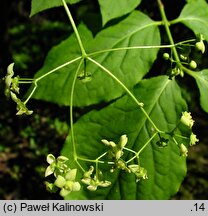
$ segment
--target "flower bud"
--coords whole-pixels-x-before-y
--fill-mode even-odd
[[[194,120],[193,120],[190,112],[185,111],[185,112],[182,113],[182,116],[180,120],[182,123],[190,128],[192,128],[193,124],[194,124]]]
[[[180,147],[181,156],[187,157],[188,155],[188,151],[187,147],[183,144],[181,144]]]
[[[184,61],[187,61],[188,57],[183,55],[184,54],[180,54],[180,58]]]
[[[122,135],[120,138],[120,143],[119,143],[122,150],[124,148],[128,141],[127,135]]]
[[[191,60],[189,64],[189,65],[192,69],[196,69],[197,67],[197,63],[193,60]]]
[[[200,139],[197,139],[196,135],[192,133],[191,132],[190,139],[190,146],[197,144],[195,143],[200,141],[198,140]]]
[[[170,57],[168,53],[164,53],[163,56],[163,57],[165,60],[169,60]]]
[[[195,44],[196,49],[202,52],[202,55],[205,51],[205,46],[203,40],[200,41]]]

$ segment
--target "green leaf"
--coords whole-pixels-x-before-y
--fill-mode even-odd
[[[107,172],[103,172],[105,179],[111,181],[112,185],[111,187],[103,189],[102,188],[92,193],[84,189],[77,193],[73,193],[66,197],[68,199],[151,199],[168,199],[177,192],[182,181],[186,173],[186,163],[184,158],[180,156],[180,150],[170,138],[166,148],[159,148],[156,143],[159,139],[158,135],[148,145],[140,155],[141,162],[141,166],[147,170],[148,179],[139,181],[137,184],[134,174],[127,174],[123,171],[113,173]],[[101,141],[103,139],[111,140],[118,144],[121,135],[126,134],[128,138],[127,148],[131,148],[135,151],[139,151],[155,132],[152,126],[140,109],[129,96],[124,96],[115,102],[99,111],[92,111],[81,118],[74,126],[75,138],[78,155],[83,158],[94,159],[105,152],[107,150],[105,146]],[[148,114],[160,130],[171,131],[180,119],[182,111],[186,110],[186,105],[181,95],[180,89],[174,80],[170,80],[165,76],[162,76],[141,81],[134,89],[133,93],[140,101],[144,102],[144,108]],[[78,168],[80,173],[81,171],[73,161],[71,137],[68,138],[61,153],[70,158],[72,167],[74,166]],[[87,171],[89,169],[90,163],[85,164],[81,161],[79,161]],[[110,168],[109,165],[104,164],[101,169],[102,171]],[[132,154],[124,154],[125,160],[128,160]]]
[[[43,79],[38,82],[38,86],[37,90],[33,96],[33,98],[39,99],[60,104],[67,105],[69,104],[72,79],[73,79],[74,73],[78,64],[76,62],[73,64],[71,64],[55,72],[44,79]],[[35,75],[36,79],[37,78],[45,74],[55,68],[80,56],[80,51],[75,35],[73,34],[68,38],[60,43],[59,45],[55,46],[49,51],[48,55],[45,60],[44,65]],[[84,43],[92,39],[92,34],[84,25],[80,25],[78,29],[81,35],[82,35],[82,39]],[[30,88],[29,92],[32,90]]]
[[[181,22],[184,24],[193,31],[196,35],[200,33],[203,34],[206,40],[208,39],[208,5],[205,0],[191,0],[193,1],[188,1],[188,2],[183,9],[177,21]]]
[[[54,7],[63,6],[63,4],[61,0],[32,0],[32,5],[31,10],[30,17],[38,13],[47,9],[53,8]],[[81,1],[82,0],[64,0],[67,2],[65,3],[74,4]]]
[[[199,72],[195,72],[193,76],[195,79],[197,83],[200,93],[200,102],[201,106],[204,110],[204,111],[208,112],[208,70],[203,70]]]
[[[109,20],[110,20],[121,16],[129,13],[132,11],[140,4],[141,0],[118,0],[114,1],[110,0],[98,0],[99,4],[100,4],[100,8],[102,16],[102,21],[104,26]]]
[[[145,15],[139,12],[135,12],[117,25],[108,28],[102,31],[96,36],[94,40],[90,40],[86,29],[79,32],[88,53],[99,51],[106,49],[143,45],[160,45],[160,37],[157,24],[150,19]],[[151,67],[157,55],[158,49],[141,49],[123,50],[111,52],[106,52],[90,56],[95,60],[101,64],[109,70],[124,83],[129,88],[131,88],[141,80]],[[91,75],[91,82],[85,82],[77,79],[75,87],[74,102],[74,106],[85,106],[111,100],[121,96],[125,91],[108,75],[94,64],[87,61],[86,72]],[[42,80],[38,83],[38,87],[34,97],[37,99],[41,99],[65,105],[69,105],[70,98],[69,98],[72,82],[77,65],[78,64],[73,64],[62,69]],[[37,77],[60,65],[81,55],[75,37],[72,36],[55,47],[49,52],[44,65],[36,75]],[[83,67],[82,69],[79,74],[83,74]]]

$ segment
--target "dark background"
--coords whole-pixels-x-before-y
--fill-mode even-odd
[[[67,134],[67,125],[63,122],[68,121],[68,108],[40,101],[31,101],[29,106],[34,112],[33,116],[20,117],[16,116],[15,104],[5,98],[3,81],[1,79],[0,84],[0,183],[0,199],[62,199],[59,195],[49,193],[45,190],[44,181],[44,173],[46,165],[45,158],[47,154],[53,152],[54,155],[59,155],[59,153]],[[0,79],[5,76],[7,67],[11,62],[15,62],[15,72],[22,77],[33,77],[34,73],[42,66],[47,53],[53,45],[57,44],[62,40],[68,37],[72,30],[69,23],[63,8],[54,8],[33,17],[29,19],[29,14],[32,3],[28,0],[11,1],[13,0],[1,0],[0,15]],[[200,140],[199,144],[189,149],[189,154],[187,161],[188,173],[178,193],[171,199],[208,199],[208,147],[207,124],[208,116],[198,105],[198,90],[194,81],[190,78],[184,78],[184,94],[189,104],[189,108],[196,122],[193,129]],[[102,28],[99,7],[95,0],[87,0],[75,5],[70,8],[78,24],[82,20],[95,35]],[[181,10],[186,2],[182,0],[168,1],[163,0],[168,18],[169,19],[175,19],[179,15]],[[161,20],[156,0],[143,1],[138,8],[155,20]],[[194,37],[193,33],[182,25],[176,25],[171,28],[175,41],[178,41]],[[160,61],[162,53],[159,53],[159,57],[148,76],[155,76],[154,71],[166,72],[167,68],[163,61]],[[163,43],[168,41],[163,28],[161,29]],[[206,54],[200,67],[207,67],[207,56]],[[76,115],[79,116],[86,110],[76,109]],[[22,91],[22,95],[28,90],[26,85]],[[113,19],[107,26],[118,21]]]

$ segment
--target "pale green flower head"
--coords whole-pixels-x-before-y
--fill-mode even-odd
[[[199,143],[199,140],[195,134],[193,133],[191,133],[190,138],[190,146],[192,146],[196,144],[198,141]]]
[[[45,173],[45,177],[46,177],[54,173],[54,176],[57,177],[61,174],[65,174],[66,173],[70,170],[66,164],[65,163],[70,159],[66,158],[68,157],[62,156],[57,157],[57,160],[52,154],[48,154],[46,160],[49,164],[49,165],[46,169]]]
[[[147,172],[148,171],[144,168],[136,164],[131,164],[133,165],[129,165],[128,167],[131,172],[135,174],[136,178],[136,182],[140,181],[142,179],[148,179]]]
[[[180,145],[180,150],[181,156],[186,157],[188,156],[188,151],[187,147],[183,144]]]
[[[185,111],[185,112],[182,113],[182,115],[181,119],[180,119],[182,123],[190,128],[192,128],[193,124],[194,124],[194,120],[193,120],[190,112]]]

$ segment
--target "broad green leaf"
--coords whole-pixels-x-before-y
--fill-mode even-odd
[[[87,36],[87,30],[80,32],[81,37],[85,37],[87,39],[83,42],[88,53],[121,47],[125,47],[143,45],[160,45],[160,37],[157,24],[140,12],[134,12],[124,20],[118,24],[102,31],[92,40]],[[95,60],[101,64],[109,70],[129,88],[131,88],[141,80],[151,67],[157,55],[158,49],[152,48],[154,49],[143,49],[123,50],[111,52],[106,52],[90,56]],[[74,101],[74,106],[85,106],[111,100],[121,96],[125,91],[107,74],[96,65],[87,61],[86,71],[92,75],[90,82],[84,82],[77,79],[75,88]],[[72,82],[77,64],[73,64],[66,67],[42,80],[38,84],[39,86],[34,96],[35,98],[58,103],[58,104],[69,105],[69,98]],[[49,52],[44,65],[36,75],[36,77],[44,74],[48,71],[80,55],[80,52],[75,39],[74,35],[55,47]],[[79,72],[81,74],[83,70]]]
[[[114,1],[110,0],[98,0],[99,3],[102,16],[103,25],[104,25],[110,20],[121,16],[129,13],[132,11],[140,4],[141,0],[118,0]]]
[[[84,189],[79,192],[70,194],[66,199],[159,199],[168,199],[177,192],[182,181],[186,173],[186,164],[185,159],[181,156],[178,148],[170,138],[167,148],[159,148],[156,143],[160,137],[156,136],[140,155],[141,161],[141,166],[147,169],[148,175],[148,179],[135,182],[135,176],[132,174],[126,174],[123,170],[112,174],[111,172],[104,173],[106,180],[112,181],[112,186],[104,189],[100,188],[95,192],[90,192]],[[129,96],[124,96],[115,102],[99,111],[92,111],[80,118],[74,126],[75,139],[78,155],[83,158],[94,159],[106,151],[106,147],[101,143],[101,139],[111,140],[117,143],[121,135],[126,134],[128,137],[128,142],[126,147],[137,151],[141,149],[143,145],[147,142],[154,133],[154,129],[140,109]],[[182,99],[180,89],[174,80],[170,80],[165,76],[162,76],[141,81],[134,89],[133,93],[139,100],[144,102],[144,108],[148,114],[160,130],[171,131],[180,119],[181,112],[186,110],[186,105],[184,100]],[[71,138],[69,136],[62,151],[62,154],[70,158],[72,168],[77,167],[73,161]],[[124,154],[127,161],[130,158],[131,154]],[[80,161],[86,170],[90,163],[84,164]],[[102,169],[109,169],[109,165],[102,165]]]
[[[208,70],[203,70],[199,72],[195,72],[193,77],[194,77],[197,83],[200,93],[200,102],[201,106],[204,110],[204,111],[208,112]]]
[[[206,40],[208,39],[208,5],[205,0],[192,0],[187,3],[181,13],[177,21],[181,22],[187,26],[189,28],[196,34],[200,34],[199,33],[203,34]]]
[[[55,7],[61,6],[63,5],[61,0],[32,0],[32,3],[30,16],[32,16],[38,13],[47,9],[49,9]],[[74,4],[78,2],[82,0],[64,0],[67,2],[65,3]]]
[[[74,73],[79,62],[74,63],[69,65],[57,71],[45,78],[39,81],[37,90],[33,96],[33,98],[39,99],[60,104],[65,104],[63,105],[69,104],[70,97],[71,85],[73,79]],[[41,76],[53,69],[80,56],[80,50],[76,39],[74,34],[67,39],[63,41],[58,45],[53,47],[49,52],[45,60],[44,65],[35,75],[36,78]],[[82,39],[84,43],[92,39],[92,33],[83,25],[79,25],[79,31],[82,36]]]

